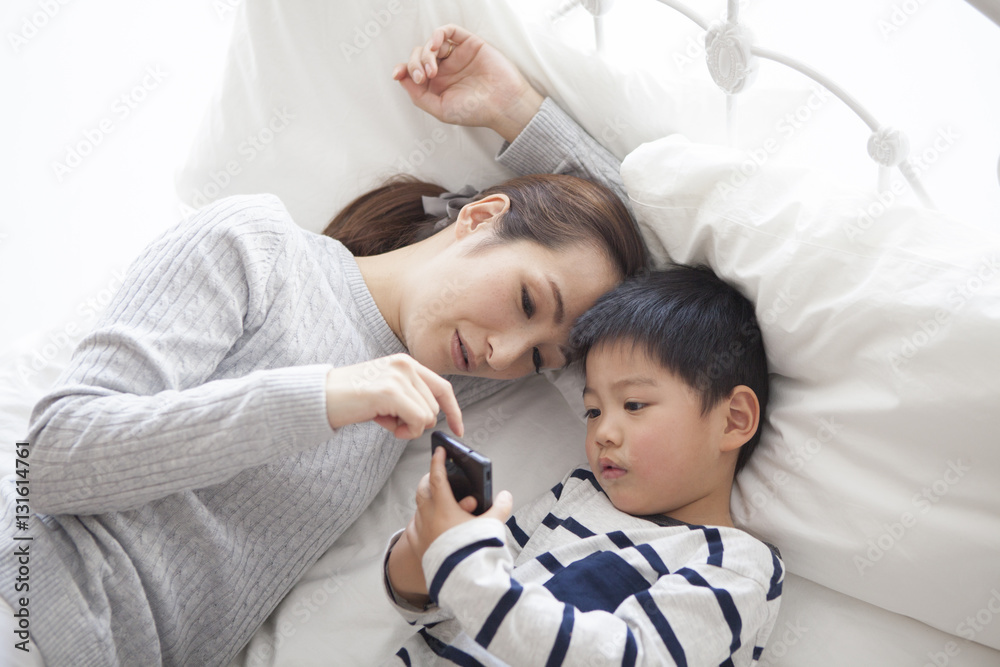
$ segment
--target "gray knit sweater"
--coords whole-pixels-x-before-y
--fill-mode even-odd
[[[276,196],[258,195],[222,199],[161,235],[133,264],[119,292],[94,331],[83,339],[56,387],[35,406],[29,430],[31,521],[27,531],[17,528],[13,479],[0,483],[0,527],[5,535],[32,536],[31,542],[4,539],[0,545],[0,595],[18,609],[18,597],[29,597],[31,632],[48,665],[226,665],[300,577],[365,508],[384,483],[406,444],[371,422],[332,430],[327,422],[324,387],[327,370],[406,351],[381,316],[350,253],[337,241],[299,229]],[[548,100],[535,119],[498,159],[518,173],[551,171],[591,176],[620,190],[616,161]],[[462,405],[493,392],[501,383],[452,377]],[[30,548],[30,591],[15,587],[18,569],[15,547]]]

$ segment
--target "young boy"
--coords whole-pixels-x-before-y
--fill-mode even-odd
[[[784,571],[777,551],[733,526],[729,508],[733,478],[755,449],[768,394],[766,357],[752,304],[706,268],[677,267],[625,283],[605,296],[574,325],[572,343],[584,366],[588,465],[573,470],[552,491],[506,520],[512,503],[509,492],[498,493],[494,506],[479,518],[465,511],[474,500],[455,501],[446,478],[442,447],[417,490],[417,512],[408,527],[391,540],[385,566],[387,593],[407,621],[425,626],[393,657],[393,664],[528,665],[750,665],[757,662],[776,618]]]

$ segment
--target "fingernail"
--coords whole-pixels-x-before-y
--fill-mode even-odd
[[[412,77],[413,81],[418,84],[422,82],[423,78],[423,71],[420,69],[413,71]]]

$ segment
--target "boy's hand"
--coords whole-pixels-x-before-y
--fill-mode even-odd
[[[513,141],[538,110],[544,98],[530,85],[513,63],[478,36],[456,25],[450,24],[435,29],[427,43],[414,47],[408,61],[395,67],[393,74],[409,95],[414,105],[444,122],[457,125],[486,127],[494,130],[508,141]]]
[[[457,502],[449,485],[445,468],[446,450],[441,446],[433,453],[430,473],[421,479],[416,493],[417,511],[389,554],[388,577],[394,591],[415,607],[424,607],[428,601],[427,587],[422,568],[422,557],[429,545],[441,534],[450,528],[466,521],[482,517],[495,518],[504,523],[511,513],[512,497],[508,491],[501,491],[494,500],[493,506],[479,517],[469,513],[476,508],[476,501],[471,495]]]
[[[503,522],[510,516],[512,505],[512,496],[508,491],[502,491],[497,495],[491,508],[478,517],[469,512],[476,507],[476,500],[470,496],[462,499],[461,503],[456,501],[448,481],[445,465],[446,451],[442,446],[433,453],[430,473],[422,478],[418,486],[416,496],[417,511],[405,532],[409,545],[419,562],[426,550],[435,539],[452,527],[477,518],[493,518]]]

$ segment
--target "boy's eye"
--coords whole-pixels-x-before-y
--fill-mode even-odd
[[[539,349],[535,346],[532,350],[532,359],[536,374],[539,373],[542,366],[542,361]]]
[[[644,404],[639,402],[633,401],[629,401],[624,404],[625,410],[631,412],[637,411],[646,406]]]
[[[533,315],[535,311],[535,306],[529,294],[526,286],[522,285],[521,295],[522,307],[527,317],[530,319]]]
[[[601,415],[600,410],[595,408],[585,410],[584,416],[588,419],[593,419]]]

